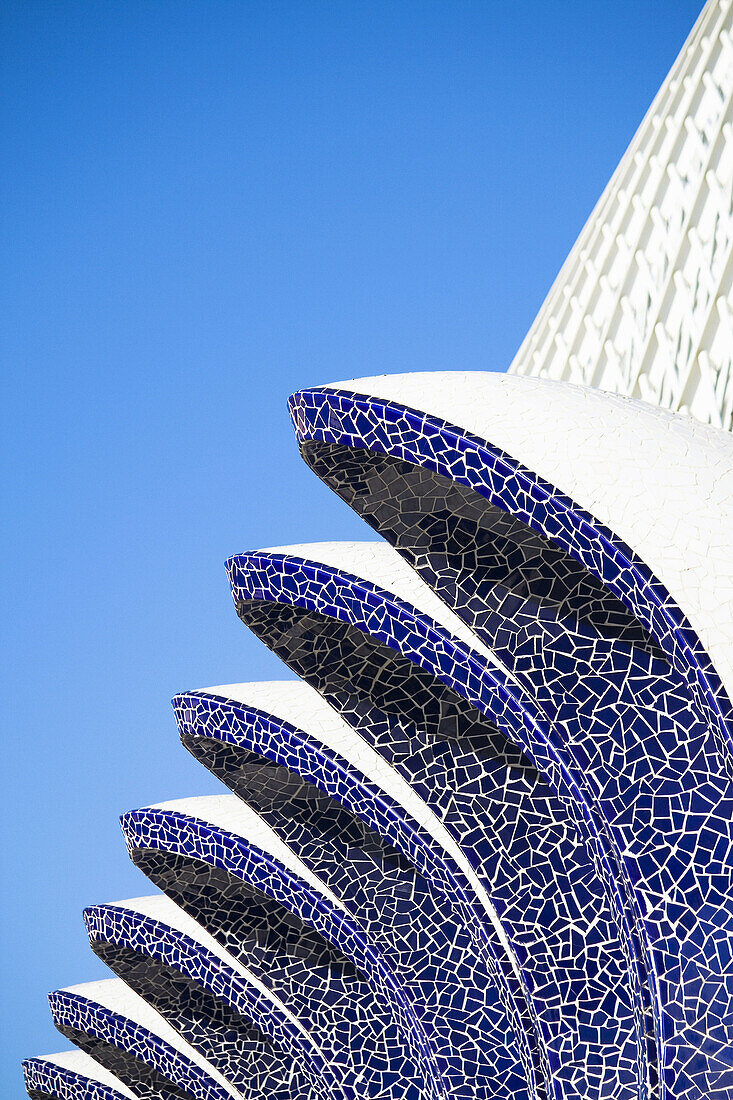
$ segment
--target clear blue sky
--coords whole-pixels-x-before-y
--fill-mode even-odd
[[[292,438],[284,400],[297,387],[367,374],[413,370],[506,368],[553,278],[699,12],[700,0],[359,0],[279,2],[6,0],[2,7],[2,257],[3,649],[3,1040],[2,1095],[21,1096],[19,1058],[66,1047],[51,1026],[44,995],[51,988],[106,976],[87,946],[80,915],[84,905],[152,892],[127,859],[116,819],[122,811],[154,801],[216,791],[218,786],[179,746],[168,699],[179,689],[287,674],[235,619],[222,564],[227,555],[257,545],[372,536],[302,465]]]

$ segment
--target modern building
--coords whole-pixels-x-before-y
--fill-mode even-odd
[[[55,1024],[77,1050],[26,1061],[26,1089],[35,1100],[316,1100],[731,1100],[733,1096],[733,169],[733,8],[728,0],[710,0],[552,288],[508,374],[438,373],[366,378],[300,391],[290,401],[303,460],[379,535],[381,541],[282,547],[237,555],[227,563],[237,614],[299,679],[192,690],[173,700],[182,743],[231,793],[146,807],[122,817],[129,854],[159,893],[91,908],[84,913],[91,946],[115,977],[57,991],[49,997]]]
[[[731,16],[729,5],[708,3],[577,241],[512,364],[511,373],[568,381],[640,399],[730,430],[733,426],[733,272],[731,265],[733,149]]]

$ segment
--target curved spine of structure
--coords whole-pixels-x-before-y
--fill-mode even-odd
[[[558,768],[528,749],[558,795],[560,777],[590,823],[625,916],[649,1008],[649,1087],[677,1094],[694,1066],[706,1096],[728,1079],[731,1019],[728,1006],[729,973],[719,949],[731,936],[730,648],[731,609],[704,594],[729,591],[733,558],[732,437],[638,404],[556,383],[486,376],[413,375],[356,382],[295,395],[292,409],[304,456],[314,470],[400,551],[520,684],[544,717]],[[690,555],[683,567],[678,544],[661,541],[671,526]],[[675,474],[671,493],[655,472],[664,461]],[[534,431],[548,416],[559,436]],[[596,478],[602,461],[612,477]],[[519,393],[525,416],[516,418]]]
[[[26,1060],[23,1065],[25,1086],[31,1100],[135,1100],[134,1093],[104,1068],[81,1050],[73,1050],[43,1057]]]
[[[246,1097],[271,1092],[283,1097],[300,1098],[331,1095],[334,1085],[322,1055],[309,1033],[263,983],[218,945],[215,939],[167,898],[159,895],[86,909],[85,920],[92,949],[111,969],[145,1000]]]

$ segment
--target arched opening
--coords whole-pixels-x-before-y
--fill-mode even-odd
[[[120,977],[158,1012],[233,1085],[240,1090],[267,1083],[280,1088],[285,1095],[289,1095],[287,1083],[293,1067],[285,1058],[283,1052],[246,1017],[182,972],[159,960],[119,943],[92,938],[91,945],[96,954]]]
[[[56,1023],[58,1030],[68,1039],[113,1074],[141,1100],[196,1100],[195,1095],[181,1087],[158,1070],[127,1051],[109,1043],[89,1032],[83,1031],[62,1023]]]
[[[368,1088],[389,1088],[406,1100],[421,1100],[426,1090],[425,1073],[417,1070],[403,1037],[404,1023],[386,1008],[378,991],[374,990],[354,962],[296,914],[257,887],[222,868],[196,858],[133,844],[130,857],[149,879],[182,908],[193,916],[215,939],[278,996],[311,1033],[327,1059],[334,1059],[348,1080],[352,1074]]]
[[[594,574],[548,537],[471,489],[431,470],[384,453],[317,441],[307,441],[300,446],[305,460],[322,479],[411,563],[433,590],[493,648],[509,653],[516,649],[524,633],[542,622],[548,629],[555,625],[587,639],[601,639],[666,661],[666,656],[643,625]]]

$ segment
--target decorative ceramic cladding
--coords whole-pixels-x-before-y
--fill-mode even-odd
[[[708,2],[681,53],[567,259],[509,369],[513,373],[579,383],[638,398],[730,430],[733,426],[733,10],[729,0]]]
[[[379,534],[381,541],[281,547],[236,555],[227,564],[237,614],[299,679],[185,691],[172,700],[182,744],[230,793],[165,803],[126,813],[121,822],[130,857],[161,893],[86,909],[90,945],[116,978],[56,991],[50,998],[54,1023],[78,1050],[25,1062],[26,1089],[35,1100],[551,1100],[733,1100],[733,434],[642,402],[545,377],[527,378],[519,360],[514,375],[439,373],[362,379],[298,392],[289,405],[304,461]],[[580,315],[593,299],[607,331],[588,377],[603,388],[638,393],[719,423],[728,415],[730,351],[711,319],[730,287],[730,218],[708,234],[714,181],[731,158],[729,98],[711,115],[730,64],[730,5],[711,2],[564,270],[520,355],[544,374],[567,378],[560,360],[543,358],[543,325],[558,334],[557,301],[568,302],[560,349],[594,327]],[[635,265],[661,282],[650,299],[658,345],[672,313],[698,343],[654,392],[658,353],[647,349],[622,384],[609,383],[600,349],[631,338],[612,318],[634,307],[641,283],[630,275],[616,306],[603,298],[620,285],[618,219],[624,203],[640,217]],[[690,242],[715,246],[692,300],[685,299],[682,258],[702,262]],[[590,249],[595,235],[605,244],[609,275]],[[685,169],[681,183],[670,169],[673,144]],[[661,216],[669,229],[663,246],[652,230]],[[707,149],[704,172],[689,150]]]
[[[94,951],[190,1042],[198,1047],[244,1097],[271,1093],[282,1098],[332,1094],[322,1086],[328,1078],[328,1069],[310,1035],[259,980],[225,951],[199,925],[165,897],[161,895],[114,904],[91,907],[84,913],[89,937]]]
[[[28,1060],[24,1064],[25,1078],[28,1092],[33,1097],[57,1096],[77,1100],[135,1100],[135,1094],[110,1073],[81,1050],[75,1050]]]
[[[502,394],[513,400],[524,386],[527,417],[514,427],[513,452],[523,457],[544,447],[550,456],[539,468],[574,457],[573,441],[546,431],[538,441],[533,413],[541,404],[546,422],[564,429],[560,412],[572,386],[532,380],[415,375],[362,381],[296,395],[291,404],[304,457],[321,477],[387,538],[501,662],[534,709],[534,722],[506,732],[543,774],[595,862],[598,894],[604,889],[629,961],[625,998],[614,1007],[614,1027],[624,1016],[618,1005],[635,1005],[638,1023],[638,1087],[678,1096],[724,1096],[733,1088],[733,972],[727,952],[733,927],[730,702],[694,630],[677,603],[632,548],[589,513],[508,454]],[[684,510],[686,464],[696,465],[701,438],[710,439],[710,466],[733,471],[733,438],[668,414],[594,393],[589,404],[607,405],[606,462],[611,468],[612,492],[595,494],[596,510],[606,518],[623,513],[623,463],[640,450],[652,464],[660,442],[678,452],[668,466]],[[730,633],[731,605],[718,606],[716,574],[724,581],[733,560],[733,495],[730,476],[716,482],[713,497],[695,501],[693,522],[700,538],[713,531],[709,579],[685,577],[687,590],[698,588],[698,618],[708,608],[707,626],[718,648]],[[235,594],[308,607],[307,565],[279,556],[251,555],[233,562]],[[484,440],[433,412],[466,409],[488,385],[493,400],[477,408],[486,425]],[[601,1031],[578,1027],[583,1044],[592,1033],[610,1053],[606,1068],[620,1090],[625,1076],[611,1069],[623,1065],[609,1019]],[[447,662],[443,643],[435,675],[455,688],[470,668],[468,655]],[[354,616],[354,593],[342,599],[331,581],[326,617]],[[658,497],[645,499],[645,534],[670,506],[661,482]],[[291,662],[302,675],[315,665],[313,645],[296,664],[300,624],[294,624]],[[587,473],[569,464],[559,481],[582,490]],[[587,929],[596,933],[603,910],[586,894]],[[421,661],[430,636],[423,622],[410,639]],[[569,926],[578,945],[584,937],[580,906]],[[321,691],[341,669],[330,652]],[[618,435],[617,407],[638,433]],[[628,478],[627,499],[644,490],[644,478]],[[674,579],[680,544],[670,546],[668,577]],[[551,1076],[561,1076],[575,1060],[556,1059]],[[589,984],[581,980],[567,1001],[571,1008]],[[497,666],[484,663],[483,680],[497,679]],[[463,684],[464,697],[477,703],[480,692]],[[336,631],[332,651],[344,646],[344,631]],[[346,686],[339,684],[340,706],[346,706]],[[403,646],[404,627],[389,645]],[[491,444],[493,421],[502,447]],[[254,621],[243,599],[240,614]],[[560,1032],[557,1049],[570,1049]],[[363,648],[352,665],[363,668]],[[588,417],[576,429],[587,436]],[[559,849],[548,857],[559,868]],[[521,698],[509,679],[505,688]]]

